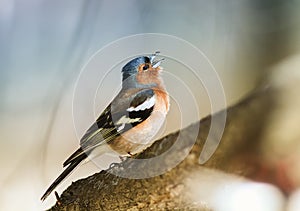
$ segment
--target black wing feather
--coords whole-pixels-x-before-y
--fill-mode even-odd
[[[144,121],[150,116],[153,110],[153,107],[146,109],[142,111],[127,111],[128,107],[136,107],[144,102],[154,96],[154,91],[150,89],[145,89],[139,91],[130,98],[126,98],[122,95],[125,93],[121,91],[112,103],[107,106],[107,107],[101,114],[96,121],[87,131],[81,139],[81,147],[70,156],[63,164],[64,167],[71,163],[73,159],[74,159],[83,153],[88,153],[96,147],[113,139]],[[117,129],[120,125],[115,124],[123,117],[134,119],[139,118],[139,121],[129,123],[124,125],[123,129],[118,131]],[[118,105],[116,109],[113,105]],[[95,139],[90,137],[94,135]],[[126,102],[123,101],[126,100]]]
[[[63,164],[64,167],[68,166],[67,167],[50,186],[46,191],[40,200],[45,200],[50,193],[55,189],[57,185],[65,179],[82,161],[86,159],[89,153],[96,147],[102,144],[110,141],[114,139],[131,128],[139,124],[148,118],[151,114],[154,106],[148,108],[141,111],[128,111],[127,109],[130,107],[136,107],[140,105],[155,95],[152,89],[146,89],[138,91],[129,98],[123,97],[127,93],[121,91],[117,97],[113,101],[103,112],[92,126],[90,127],[82,138],[80,143],[81,147],[72,154]],[[138,119],[138,121],[131,121],[127,123],[121,123],[126,125],[119,130],[120,125],[116,124],[121,118],[134,119]],[[118,105],[115,107],[111,106],[113,105]]]

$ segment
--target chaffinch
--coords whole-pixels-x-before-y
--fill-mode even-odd
[[[118,94],[102,113],[96,121],[86,132],[80,141],[80,148],[71,155],[62,165],[66,168],[50,186],[41,198],[41,200],[45,200],[48,196],[56,187],[60,183],[70,174],[73,169],[90,156],[94,154],[100,155],[106,152],[108,146],[122,156],[131,156],[144,150],[154,142],[153,138],[161,127],[164,121],[169,108],[169,96],[166,90],[162,79],[160,76],[161,69],[160,64],[163,59],[155,60],[155,58],[159,52],[157,52],[149,56],[144,56],[138,57],[128,62],[122,69],[122,88]]]

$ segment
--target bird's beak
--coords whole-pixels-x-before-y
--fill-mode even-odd
[[[152,68],[156,68],[160,66],[161,62],[166,58],[158,59],[160,60],[155,60],[155,57],[161,52],[157,51],[155,53],[150,56],[150,60],[152,67]]]
[[[151,63],[153,68],[155,68],[159,67],[161,63],[165,58],[161,58],[161,59],[154,61]]]
[[[153,64],[155,58],[160,52],[161,51],[157,51],[151,55],[150,58],[150,63]]]

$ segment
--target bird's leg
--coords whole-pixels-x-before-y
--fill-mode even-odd
[[[130,157],[126,156],[121,156],[120,154],[119,158],[121,162],[127,161],[126,160]],[[133,158],[134,155],[130,152],[127,152],[127,154],[131,157],[129,158]]]
[[[121,156],[120,154],[119,158],[121,162],[124,162],[126,160],[127,156]]]

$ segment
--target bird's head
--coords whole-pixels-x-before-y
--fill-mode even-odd
[[[130,78],[136,79],[141,78],[146,78],[150,79],[152,77],[159,74],[159,72],[163,69],[159,66],[164,58],[163,59],[155,60],[156,57],[159,52],[156,52],[150,56],[141,56],[133,59],[126,64],[122,69],[123,77],[123,81],[127,80]],[[148,80],[144,82],[147,83],[147,81],[152,82]]]

